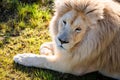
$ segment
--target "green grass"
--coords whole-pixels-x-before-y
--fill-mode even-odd
[[[19,53],[32,53],[39,54],[39,48],[42,43],[49,41],[51,41],[51,40],[49,36],[48,28],[49,22],[52,16],[51,1],[49,0],[44,0],[42,3],[41,0],[3,0],[1,1],[0,2],[0,80],[110,80],[110,78],[105,77],[101,75],[97,72],[85,75],[86,76],[76,76],[68,74],[65,74],[49,70],[41,69],[39,68],[27,67],[17,64],[16,65],[13,61],[13,56]]]

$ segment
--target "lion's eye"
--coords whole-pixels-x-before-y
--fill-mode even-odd
[[[81,28],[79,27],[75,29],[75,32],[80,32],[81,30]]]
[[[66,26],[66,21],[64,20],[63,21],[63,22]]]

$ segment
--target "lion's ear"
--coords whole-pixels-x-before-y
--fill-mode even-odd
[[[95,2],[93,2],[93,5],[89,5],[88,3],[88,5],[84,12],[85,12],[85,14],[92,23],[92,24],[96,24],[97,21],[103,19],[104,17],[104,4],[100,3],[102,4],[98,3],[95,4]]]

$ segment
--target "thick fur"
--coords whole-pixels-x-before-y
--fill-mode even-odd
[[[94,71],[99,71],[105,75],[108,76],[115,78],[120,79],[120,4],[114,1],[110,0],[56,0],[55,3],[55,13],[51,21],[50,26],[50,31],[52,39],[52,42],[46,43],[43,44],[40,49],[41,53],[41,55],[29,54],[19,54],[15,56],[14,57],[14,61],[17,63],[27,66],[31,66],[50,69],[66,73],[69,73],[77,75],[81,75]]]

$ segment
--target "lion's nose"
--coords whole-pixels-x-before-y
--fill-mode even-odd
[[[61,43],[62,44],[66,44],[70,42],[65,39],[58,38],[58,39]]]

